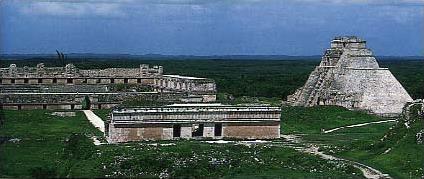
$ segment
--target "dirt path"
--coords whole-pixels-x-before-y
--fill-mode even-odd
[[[323,133],[329,133],[342,129],[347,128],[351,128],[364,126],[372,124],[386,123],[389,122],[396,122],[396,120],[387,120],[383,121],[380,121],[370,122],[358,124],[346,126],[340,127],[335,128],[327,130],[324,130]]]
[[[95,114],[90,110],[83,110],[83,111],[87,118],[92,124],[95,127],[100,130],[100,131],[104,133],[105,131],[105,125],[102,119]]]
[[[340,158],[330,155],[326,154],[323,152],[319,150],[319,146],[312,144],[303,143],[301,137],[296,135],[281,135],[281,137],[285,139],[287,143],[284,146],[293,148],[298,151],[315,155],[317,155],[326,160],[333,160],[343,162],[343,163],[351,165],[360,170],[361,170],[364,176],[365,177],[369,179],[375,179],[392,178],[387,174],[385,174],[376,169],[361,163],[345,159]]]

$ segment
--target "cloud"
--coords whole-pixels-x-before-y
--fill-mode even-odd
[[[415,6],[424,6],[424,0],[287,0],[283,1],[279,0],[36,0],[32,1],[4,0],[6,2],[17,2],[19,11],[25,14],[34,15],[65,16],[66,17],[87,17],[91,16],[108,17],[116,18],[125,17],[134,12],[140,12],[137,10],[134,11],[134,7],[147,7],[155,5],[160,5],[160,8],[169,13],[173,13],[165,9],[168,6],[179,6],[183,7],[187,6],[195,11],[202,11],[207,9],[211,9],[213,5],[219,4],[221,8],[226,6],[235,8],[239,7],[243,8],[244,5],[274,4],[281,5],[325,5],[345,6],[356,5],[371,5],[379,7],[396,6],[402,7]],[[402,17],[408,17],[412,15],[404,13]]]
[[[383,7],[379,9],[380,10],[376,12],[376,15],[381,17],[383,18],[387,18],[401,24],[411,22],[412,20],[421,19],[421,21],[424,16],[424,11],[421,7],[419,8],[400,7],[388,6],[387,7]]]
[[[317,3],[315,4],[324,3],[329,3],[341,5],[362,5],[360,4],[366,5],[370,5],[389,6],[424,6],[424,0],[292,0],[292,1],[308,3]]]
[[[40,1],[20,4],[20,11],[25,14],[34,15],[42,15],[61,16],[84,17],[92,15],[96,16],[107,17],[124,17],[126,14],[121,7],[122,5],[118,3],[113,3],[102,1],[97,0],[79,1],[59,1]]]

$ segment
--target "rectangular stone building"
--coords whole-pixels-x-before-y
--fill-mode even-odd
[[[106,137],[110,143],[149,140],[170,140],[183,138],[184,139],[199,139],[206,138],[217,139],[226,138],[249,139],[272,139],[280,137],[280,116],[281,110],[279,107],[259,106],[236,106],[216,104],[176,104],[162,107],[122,109],[114,110],[111,114],[110,119],[106,124]]]
[[[138,68],[117,68],[95,69],[79,69],[72,64],[68,64],[63,67],[46,67],[41,63],[34,67],[17,67],[16,64],[12,64],[7,68],[0,68],[0,109],[81,109],[81,102],[85,97],[89,97],[91,109],[106,108],[110,108],[120,104],[124,101],[130,99],[144,99],[145,96],[150,96],[149,99],[170,102],[212,102],[216,100],[216,85],[213,79],[173,75],[164,75],[162,66],[150,66],[142,63]]]

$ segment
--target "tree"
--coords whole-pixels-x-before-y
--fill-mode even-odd
[[[66,65],[65,55],[61,52],[60,53],[57,49],[56,52],[58,57],[59,65],[64,66]]]
[[[90,100],[88,96],[85,96],[82,102],[82,109],[85,110],[89,110],[91,106],[91,104]]]

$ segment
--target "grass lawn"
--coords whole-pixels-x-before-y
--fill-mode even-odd
[[[110,145],[104,147],[102,151],[102,156],[106,156],[104,162],[110,165],[105,165],[108,171],[120,171],[120,173],[109,172],[105,175],[114,177],[129,176],[156,176],[161,173],[173,177],[221,177],[236,178],[269,177],[273,178],[278,177],[294,178],[329,177],[333,177],[340,176],[350,178],[356,178],[360,176],[360,171],[350,166],[340,165],[330,161],[323,160],[318,157],[297,152],[292,149],[279,147],[272,147],[265,145],[254,145],[250,146],[229,144],[208,144],[197,141],[179,141],[174,143],[175,145],[164,146],[146,145],[146,144]]]
[[[415,106],[410,110],[409,129],[405,125],[406,122],[404,118],[400,119],[400,122],[393,126],[392,129],[385,133],[384,137],[380,137],[384,140],[377,140],[369,145],[355,146],[353,148],[345,150],[341,150],[337,155],[362,161],[371,165],[376,166],[389,173],[395,178],[422,178],[424,175],[424,144],[417,144],[416,135],[419,131],[424,129],[424,120],[417,115],[417,110],[421,106]]]
[[[0,127],[0,136],[7,140],[0,144],[0,177],[12,177],[37,176],[37,173],[50,173],[56,175],[67,176],[68,171],[59,170],[60,167],[67,165],[77,173],[91,177],[95,168],[87,166],[73,166],[65,156],[64,150],[67,146],[67,141],[73,133],[82,134],[88,136],[101,135],[85,118],[84,114],[80,111],[76,111],[76,117],[62,117],[50,115],[54,111],[42,110],[20,111],[11,111],[5,110],[3,116],[4,118],[3,123]],[[16,139],[20,141],[13,142],[6,141],[9,139]],[[86,161],[82,161],[77,165],[82,165]]]
[[[403,118],[399,123],[394,122],[377,124],[372,124],[365,126],[353,128],[346,128],[330,133],[325,134],[320,132],[322,128],[327,129],[354,124],[385,119],[376,116],[370,115],[360,112],[350,111],[343,108],[330,106],[321,106],[312,108],[292,107],[283,108],[282,121],[282,131],[286,134],[301,134],[303,140],[307,143],[318,144],[327,153],[366,164],[371,166],[384,172],[395,178],[419,178],[424,175],[424,156],[424,145],[416,143],[416,133],[424,128],[424,121],[417,116],[417,109],[411,111],[412,121],[408,130],[405,126]]]
[[[294,134],[298,133],[305,134],[317,133],[321,133],[321,129],[329,129],[349,125],[367,122],[383,120],[381,117],[370,115],[360,111],[350,111],[345,108],[336,106],[316,106],[314,107],[282,107],[282,113],[281,118],[282,122],[281,129],[284,134]]]
[[[303,135],[302,138],[309,143],[314,143],[334,146],[346,148],[347,147],[366,145],[369,145],[382,138],[387,131],[396,123],[394,122],[389,122],[391,123],[372,124],[365,126],[353,128],[347,128],[325,134],[323,133],[312,133]]]

